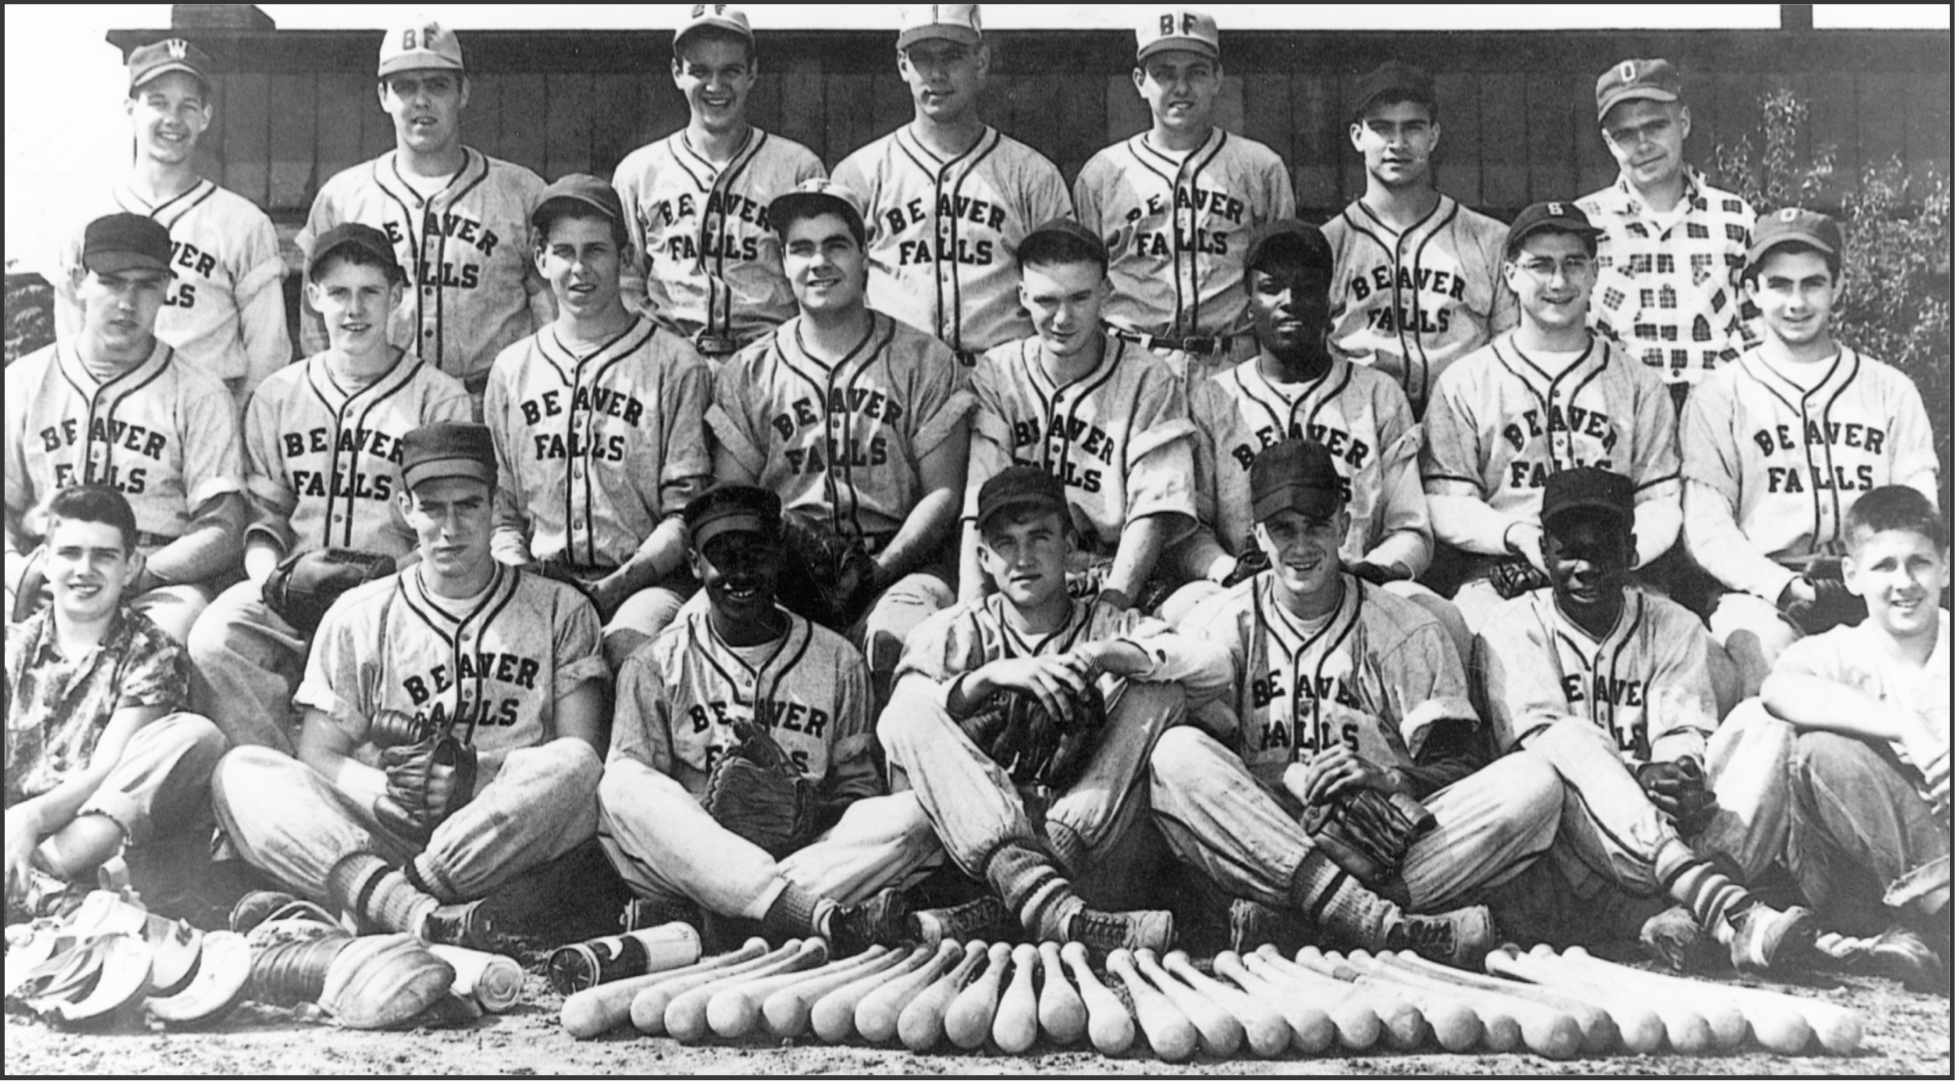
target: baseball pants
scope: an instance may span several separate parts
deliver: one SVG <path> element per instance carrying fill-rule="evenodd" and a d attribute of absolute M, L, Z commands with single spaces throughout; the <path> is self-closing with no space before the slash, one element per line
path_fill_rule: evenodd
<path fill-rule="evenodd" d="M 597 825 L 597 790 L 603 766 L 596 752 L 581 739 L 563 738 L 509 753 L 497 775 L 465 806 L 439 825 L 425 845 L 390 834 L 372 815 L 299 760 L 259 746 L 234 749 L 220 761 L 212 779 L 213 799 L 220 825 L 244 858 L 288 889 L 314 900 L 327 900 L 327 874 L 344 858 L 358 852 L 372 852 L 397 865 L 413 861 L 421 878 L 445 904 L 476 899 L 528 870 L 559 856 L 593 836 Z"/>
<path fill-rule="evenodd" d="M 906 886 L 921 878 L 942 854 L 937 838 L 912 793 L 866 798 L 851 804 L 837 823 L 810 844 L 777 862 L 759 847 L 724 827 L 675 781 L 636 759 L 616 758 L 607 766 L 599 788 L 599 839 L 614 868 L 638 896 L 656 899 L 688 898 L 711 913 L 760 920 L 789 883 L 844 905 L 859 903 L 887 886 Z"/>
<path fill-rule="evenodd" d="M 1802 632 L 1786 619 L 1775 604 L 1755 595 L 1739 592 L 1728 592 L 1718 597 L 1709 614 L 1708 623 L 1712 639 L 1727 651 L 1738 669 L 1743 695 L 1756 695 L 1782 653 L 1802 636 Z"/>
<path fill-rule="evenodd" d="M 76 816 L 104 815 L 122 827 L 129 846 L 135 847 L 182 832 L 209 828 L 212 772 L 226 751 L 224 737 L 210 721 L 193 713 L 173 713 L 142 727 L 131 737 L 122 754 L 93 795 L 84 802 Z"/>
<path fill-rule="evenodd" d="M 304 675 L 309 641 L 262 601 L 262 586 L 246 580 L 227 589 L 199 617 L 186 644 L 192 661 L 203 678 L 193 684 L 193 705 L 213 721 L 233 747 L 264 746 L 291 755 L 295 716 L 291 700 Z"/>
<path fill-rule="evenodd" d="M 1172 729 L 1159 740 L 1150 764 L 1154 818 L 1173 853 L 1200 870 L 1227 893 L 1281 909 L 1291 906 L 1290 888 L 1299 865 L 1314 845 L 1287 798 L 1259 784 L 1235 753 L 1198 727 Z M 1424 799 L 1439 825 L 1418 839 L 1405 854 L 1400 873 L 1415 911 L 1432 912 L 1458 907 L 1480 890 L 1510 880 L 1551 849 L 1563 800 L 1559 779 L 1547 764 L 1530 755 L 1507 756 Z"/>
<path fill-rule="evenodd" d="M 847 637 L 861 645 L 873 676 L 880 686 L 887 685 L 895 671 L 910 632 L 931 615 L 956 603 L 956 594 L 940 575 L 929 572 L 915 572 L 900 579 L 879 595 L 869 611 Z"/>
<path fill-rule="evenodd" d="M 675 618 L 688 596 L 665 586 L 652 586 L 634 593 L 621 604 L 602 630 L 603 653 L 612 672 L 616 674 L 633 653 L 659 635 Z"/>
<path fill-rule="evenodd" d="M 1918 794 L 1915 782 L 1889 749 L 1833 732 L 1800 733 L 1794 746 L 1791 779 L 1793 808 L 1788 841 L 1788 864 L 1808 901 L 1825 915 L 1862 932 L 1875 932 L 1893 921 L 1895 910 L 1884 904 L 1883 894 L 1905 875 L 1940 858 L 1944 863 L 1940 887 L 1934 885 L 1909 904 L 1925 916 L 1946 908 L 1949 897 L 1947 871 L 1951 842 L 1947 815 L 1939 820 L 1929 803 Z"/>

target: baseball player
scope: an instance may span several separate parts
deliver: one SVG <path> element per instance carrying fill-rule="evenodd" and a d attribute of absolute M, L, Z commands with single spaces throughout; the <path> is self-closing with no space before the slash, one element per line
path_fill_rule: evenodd
<path fill-rule="evenodd" d="M 785 513 L 830 534 L 861 542 L 875 559 L 874 603 L 858 630 L 880 692 L 885 691 L 910 628 L 955 599 L 943 555 L 953 537 L 966 470 L 971 392 L 958 386 L 957 367 L 937 340 L 864 304 L 868 262 L 863 218 L 853 203 L 833 187 L 814 181 L 807 189 L 780 196 L 769 207 L 769 221 L 782 237 L 785 264 L 801 313 L 718 369 L 707 420 L 714 437 L 714 478 L 762 486 L 781 496 Z"/>
<path fill-rule="evenodd" d="M 1106 600 L 1069 597 L 1064 567 L 1075 544 L 1070 507 L 1060 479 L 1034 466 L 1012 466 L 994 475 L 980 490 L 976 514 L 984 568 L 999 584 L 999 593 L 937 614 L 918 627 L 906 645 L 895 691 L 876 729 L 894 773 L 899 771 L 929 816 L 949 857 L 967 874 L 987 883 L 1033 940 L 1078 941 L 1099 952 L 1117 947 L 1166 949 L 1174 939 L 1172 915 L 1163 910 L 1105 912 L 1088 905 L 1120 888 L 1114 871 L 1146 822 L 1145 766 L 1158 738 L 1184 718 L 1187 702 L 1220 693 L 1228 676 L 1221 648 L 1174 634 L 1165 624 Z M 1023 791 L 959 726 L 1002 690 L 1034 696 L 1056 716 L 1096 681 L 1109 707 L 1108 722 L 1077 781 L 1061 793 L 1037 784 Z"/>
<path fill-rule="evenodd" d="M 197 175 L 195 156 L 199 141 L 213 121 L 211 62 L 201 49 L 178 38 L 139 47 L 128 56 L 129 96 L 125 106 L 135 134 L 136 154 L 133 171 L 103 197 L 91 200 L 87 213 L 64 241 L 55 275 L 56 329 L 63 341 L 72 341 L 84 323 L 72 286 L 72 271 L 80 266 L 83 223 L 105 213 L 120 211 L 148 216 L 163 224 L 171 235 L 170 283 L 155 332 L 188 362 L 226 384 L 241 411 L 254 387 L 293 359 L 281 284 L 285 270 L 272 222 L 256 204 Z"/>
<path fill-rule="evenodd" d="M 213 774 L 213 799 L 222 828 L 245 860 L 287 889 L 382 930 L 415 934 L 426 941 L 501 951 L 517 927 L 514 879 L 549 874 L 551 863 L 594 836 L 608 683 L 594 610 L 574 588 L 497 563 L 489 552 L 498 464 L 487 428 L 469 423 L 417 428 L 403 438 L 397 506 L 417 536 L 420 559 L 411 569 L 350 591 L 328 612 L 319 630 L 295 704 L 305 711 L 295 758 L 261 746 L 232 749 Z"/>
<path fill-rule="evenodd" d="M 1435 379 L 1453 361 L 1477 349 L 1518 322 L 1515 297 L 1501 277 L 1506 226 L 1465 207 L 1436 189 L 1430 161 L 1441 135 L 1434 83 L 1427 71 L 1390 60 L 1362 78 L 1349 138 L 1365 161 L 1366 192 L 1325 225 L 1324 232 L 1335 254 L 1332 340 L 1346 357 L 1393 375 L 1419 417 Z"/>
<path fill-rule="evenodd" d="M 1084 166 L 1073 187 L 1074 203 L 1083 225 L 1106 241 L 1114 293 L 1104 314 L 1114 331 L 1150 348 L 1183 354 L 1191 361 L 1190 380 L 1256 354 L 1241 286 L 1248 236 L 1259 224 L 1295 216 L 1295 195 L 1287 168 L 1271 148 L 1215 126 L 1215 108 L 1224 80 L 1217 24 L 1209 15 L 1178 8 L 1158 10 L 1139 25 L 1133 81 L 1152 113 L 1151 129 L 1100 151 Z"/>
<path fill-rule="evenodd" d="M 827 172 L 809 148 L 750 125 L 745 105 L 759 73 L 754 38 L 746 13 L 727 4 L 694 4 L 674 35 L 672 74 L 691 111 L 687 127 L 626 156 L 613 175 L 626 214 L 633 252 L 623 280 L 628 304 L 688 340 L 709 360 L 726 357 L 796 314 L 794 297 L 782 269 L 779 239 L 766 222 L 765 209 L 775 197 Z"/>
<path fill-rule="evenodd" d="M 779 497 L 764 489 L 727 484 L 712 489 L 687 504 L 688 559 L 703 589 L 667 633 L 631 658 L 621 675 L 611 748 L 600 790 L 600 840 L 621 875 L 656 911 L 640 921 L 698 920 L 695 905 L 719 916 L 758 920 L 760 933 L 772 941 L 822 934 L 843 955 L 900 935 L 905 911 L 896 887 L 908 874 L 940 854 L 935 835 L 912 794 L 887 797 L 875 759 L 868 672 L 861 654 L 841 636 L 779 607 L 774 588 L 784 556 Z M 757 824 L 721 821 L 704 806 L 719 759 L 738 753 L 748 727 L 762 730 L 812 790 L 814 840 L 778 860 L 741 830 Z"/>
<path fill-rule="evenodd" d="M 461 123 L 471 90 L 460 45 L 453 33 L 434 20 L 422 19 L 386 33 L 379 59 L 379 102 L 395 123 L 396 149 L 343 171 L 322 185 L 296 243 L 309 257 L 316 240 L 337 224 L 357 220 L 387 233 L 410 280 L 388 326 L 388 339 L 462 381 L 479 405 L 492 363 L 503 348 L 545 326 L 555 317 L 553 300 L 536 272 L 529 221 L 544 182 L 528 169 L 488 156 L 461 143 Z M 302 343 L 310 355 L 328 346 L 320 312 L 303 310 Z"/>
<path fill-rule="evenodd" d="M 913 94 L 913 122 L 851 154 L 836 168 L 835 181 L 861 204 L 869 222 L 870 306 L 941 339 L 968 369 L 985 350 L 1032 334 L 1031 322 L 1019 306 L 1016 256 L 1020 243 L 1035 225 L 1073 213 L 1059 169 L 1038 152 L 984 124 L 977 103 L 990 75 L 992 55 L 982 36 L 978 4 L 905 6 L 897 46 L 899 72 Z"/>
<path fill-rule="evenodd" d="M 1597 256 L 1597 302 L 1589 312 L 1590 325 L 1614 338 L 1630 357 L 1654 369 L 1670 387 L 1676 404 L 1709 372 L 1732 361 L 1751 344 L 1753 332 L 1739 282 L 1756 213 L 1741 196 L 1714 188 L 1683 159 L 1692 119 L 1674 65 L 1663 59 L 1628 59 L 1616 65 L 1596 80 L 1597 115 L 1604 141 L 1622 171 L 1614 185 L 1580 199 L 1579 206 L 1601 232 Z"/>
<path fill-rule="evenodd" d="M 1763 904 L 1708 858 L 1749 878 L 1769 864 L 1777 849 L 1769 844 L 1710 845 L 1702 830 L 1714 815 L 1733 812 L 1767 830 L 1774 820 L 1761 809 L 1767 801 L 1784 802 L 1785 775 L 1748 768 L 1784 758 L 1769 743 L 1729 724 L 1718 732 L 1703 625 L 1688 609 L 1628 583 L 1635 540 L 1635 481 L 1619 473 L 1585 465 L 1550 475 L 1542 499 L 1542 553 L 1552 585 L 1501 603 L 1483 625 L 1475 642 L 1475 687 L 1499 754 L 1522 749 L 1551 763 L 1567 789 L 1554 856 L 1576 894 L 1593 901 L 1610 886 L 1638 898 L 1668 897 L 1677 907 L 1647 919 L 1640 936 L 1647 951 L 1678 969 L 1693 964 L 1699 935 L 1711 935 L 1743 971 L 1803 963 L 1816 931 L 1810 910 L 1798 906 L 1782 911 Z"/>
<path fill-rule="evenodd" d="M 1788 207 L 1761 217 L 1748 255 L 1743 285 L 1761 314 L 1762 342 L 1735 362 L 1707 376 L 1686 404 L 1681 430 L 1685 491 L 1685 541 L 1693 559 L 1728 590 L 1711 611 L 1711 630 L 1738 667 L 1748 695 L 1756 692 L 1778 656 L 1806 629 L 1859 621 L 1865 608 L 1852 600 L 1834 567 L 1845 539 L 1844 520 L 1861 494 L 1883 484 L 1903 483 L 1937 499 L 1937 463 L 1928 416 L 1916 385 L 1901 372 L 1839 343 L 1832 332 L 1832 308 L 1841 291 L 1842 232 L 1832 218 Z M 1821 605 L 1821 590 L 1833 596 Z"/>
<path fill-rule="evenodd" d="M 1192 429 L 1180 375 L 1160 356 L 1104 332 L 1099 316 L 1109 292 L 1105 251 L 1097 236 L 1070 219 L 1059 219 L 1036 228 L 1020 245 L 1021 299 L 1038 333 L 989 351 L 971 375 L 971 389 L 976 400 L 966 492 L 960 584 L 962 600 L 974 600 L 986 593 L 975 520 L 978 490 L 1007 465 L 1034 465 L 1059 478 L 1065 488 L 1078 544 L 1078 567 L 1069 568 L 1069 589 L 1078 597 L 1110 590 L 1110 603 L 1125 609 L 1147 594 L 1164 547 L 1194 524 Z"/>
<path fill-rule="evenodd" d="M 1338 552 L 1349 532 L 1345 478 L 1325 444 L 1286 438 L 1256 454 L 1250 480 L 1257 539 L 1271 566 L 1199 607 L 1185 622 L 1186 633 L 1227 646 L 1232 662 L 1232 698 L 1194 713 L 1198 724 L 1171 730 L 1156 745 L 1150 767 L 1155 819 L 1173 851 L 1232 896 L 1308 919 L 1320 940 L 1376 949 L 1409 949 L 1456 965 L 1487 950 L 1495 930 L 1485 907 L 1454 908 L 1524 869 L 1547 850 L 1555 835 L 1560 788 L 1547 765 L 1521 757 L 1484 765 L 1481 735 L 1456 650 L 1438 621 L 1417 607 L 1341 570 Z M 1423 801 L 1439 825 L 1412 843 L 1397 874 L 1361 883 L 1300 825 L 1300 812 L 1364 788 Z"/>
<path fill-rule="evenodd" d="M 614 670 L 669 623 L 685 598 L 685 539 L 678 512 L 710 479 L 712 465 L 702 426 L 711 391 L 711 374 L 690 344 L 627 308 L 620 293 L 620 275 L 629 247 L 627 220 L 616 191 L 596 177 L 573 173 L 544 190 L 534 216 L 538 270 L 554 292 L 559 315 L 552 325 L 502 351 L 495 364 L 485 396 L 484 417 L 496 442 L 501 470 L 496 546 L 499 559 L 581 585 L 606 625 L 603 651 Z"/>
<path fill-rule="evenodd" d="M 1808 899 L 1830 921 L 1874 937 L 1851 939 L 1823 935 L 1818 945 L 1836 964 L 1898 976 L 1911 986 L 1949 988 L 1949 879 L 1950 617 L 1937 603 L 1951 581 L 1947 527 L 1929 500 L 1909 486 L 1887 486 L 1865 493 L 1847 514 L 1845 574 L 1870 611 L 1866 621 L 1805 639 L 1787 648 L 1764 688 L 1764 706 L 1799 730 L 1791 779 L 1794 811 L 1788 862 Z"/>
<path fill-rule="evenodd" d="M 349 222 L 318 238 L 307 274 L 311 305 L 322 315 L 332 348 L 272 374 L 254 395 L 246 413 L 246 488 L 252 514 L 245 536 L 245 580 L 225 590 L 199 618 L 186 645 L 201 675 L 195 707 L 219 726 L 233 746 L 260 745 L 291 753 L 292 698 L 304 673 L 311 628 L 300 629 L 264 601 L 264 586 L 286 558 L 309 552 L 347 549 L 397 560 L 414 551 L 414 536 L 395 505 L 401 442 L 408 433 L 427 424 L 471 419 L 472 405 L 459 382 L 387 342 L 386 318 L 397 306 L 407 280 L 384 233 L 369 226 Z"/>
<path fill-rule="evenodd" d="M 47 346 L 5 369 L 5 465 L 6 601 L 11 620 L 39 606 L 41 590 L 35 548 L 44 538 L 46 502 L 58 490 L 77 484 L 103 484 L 121 491 L 135 509 L 141 565 L 128 589 L 133 605 L 179 644 L 227 576 L 236 573 L 246 513 L 236 415 L 231 398 L 217 379 L 184 362 L 153 330 L 170 288 L 171 240 L 166 227 L 147 216 L 121 213 L 98 218 L 85 229 L 81 263 L 70 276 L 83 325 L 73 341 Z"/>
<path fill-rule="evenodd" d="M 1540 203 L 1520 213 L 1507 236 L 1504 278 L 1519 298 L 1521 325 L 1442 372 L 1426 411 L 1420 466 L 1435 536 L 1465 554 L 1465 576 L 1452 599 L 1469 627 L 1476 629 L 1500 597 L 1543 584 L 1539 515 L 1542 488 L 1554 473 L 1585 464 L 1629 475 L 1637 485 L 1636 566 L 1641 567 L 1672 548 L 1682 518 L 1674 409 L 1652 371 L 1631 361 L 1614 343 L 1587 331 L 1585 315 L 1596 274 L 1596 231 L 1573 203 Z M 1521 574 L 1512 586 L 1488 578 L 1504 563 Z"/>

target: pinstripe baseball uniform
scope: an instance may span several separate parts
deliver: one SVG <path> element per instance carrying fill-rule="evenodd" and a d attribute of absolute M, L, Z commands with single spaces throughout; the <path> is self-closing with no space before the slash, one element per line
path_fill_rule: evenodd
<path fill-rule="evenodd" d="M 1073 208 L 1058 168 L 1035 150 L 988 127 L 967 152 L 946 161 L 904 127 L 850 154 L 835 170 L 834 183 L 853 194 L 863 209 L 868 232 L 868 306 L 929 333 L 959 353 L 974 356 L 997 345 L 1029 336 L 1033 329 L 1018 300 L 1017 245 L 1033 228 L 1052 219 L 1072 216 Z"/>
<path fill-rule="evenodd" d="M 1401 232 L 1381 220 L 1361 202 L 1355 202 L 1325 224 L 1324 233 L 1335 255 L 1331 342 L 1346 357 L 1388 373 L 1401 385 L 1416 417 L 1423 413 L 1433 382 L 1448 365 L 1518 324 L 1517 301 L 1501 277 L 1507 226 L 1442 195 L 1426 218 Z"/>
<path fill-rule="evenodd" d="M 765 209 L 776 196 L 795 190 L 804 181 L 828 175 L 821 162 L 808 147 L 754 128 L 743 145 L 724 166 L 715 164 L 693 148 L 683 130 L 632 152 L 619 165 L 613 177 L 628 219 L 635 257 L 620 283 L 627 296 L 647 298 L 647 314 L 686 339 L 707 334 L 744 346 L 797 313 L 796 302 L 782 268 L 780 239 L 769 225 Z"/>

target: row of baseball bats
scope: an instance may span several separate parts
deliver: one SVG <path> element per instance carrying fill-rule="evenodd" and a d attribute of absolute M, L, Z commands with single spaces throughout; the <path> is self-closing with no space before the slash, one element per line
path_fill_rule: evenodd
<path fill-rule="evenodd" d="M 1409 953 L 1353 951 L 1348 955 L 1307 946 L 1289 959 L 1272 946 L 1219 954 L 1206 974 L 1184 952 L 1116 951 L 1107 956 L 1103 981 L 1079 944 L 944 943 L 910 948 L 875 947 L 848 958 L 832 958 L 823 939 L 791 940 L 775 948 L 754 937 L 737 950 L 579 991 L 564 1001 L 561 1023 L 574 1038 L 589 1039 L 625 1025 L 685 1042 L 755 1036 L 901 1044 L 918 1053 L 942 1048 L 1024 1054 L 1042 1038 L 1057 1048 L 1086 1042 L 1105 1056 L 1125 1055 L 1141 1041 L 1153 1056 L 1174 1063 L 1197 1054 L 1212 1057 L 1341 1054 L 1422 1049 L 1530 1053 L 1559 1061 L 1586 1055 L 1727 1052 L 1752 1041 L 1775 1054 L 1852 1054 L 1860 1045 L 1862 1024 L 1856 1012 L 1817 1000 L 1648 972 L 1596 958 L 1577 946 L 1559 954 L 1542 945 L 1526 953 L 1511 945 L 1486 956 L 1486 975 L 1439 965 Z"/>

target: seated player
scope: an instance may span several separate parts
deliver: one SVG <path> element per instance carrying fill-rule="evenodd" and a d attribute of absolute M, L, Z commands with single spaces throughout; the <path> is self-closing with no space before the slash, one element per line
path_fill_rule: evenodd
<path fill-rule="evenodd" d="M 1864 494 L 1846 515 L 1844 581 L 1869 607 L 1866 621 L 1800 640 L 1785 651 L 1764 687 L 1764 706 L 1799 730 L 1791 779 L 1793 792 L 1789 863 L 1809 901 L 1831 926 L 1868 938 L 1820 937 L 1821 951 L 1849 968 L 1897 975 L 1912 987 L 1948 989 L 1951 952 L 1949 909 L 1951 682 L 1949 612 L 1937 606 L 1951 578 L 1947 527 L 1928 500 L 1909 486 L 1886 486 Z"/>
<path fill-rule="evenodd" d="M 188 669 L 181 648 L 127 602 L 128 586 L 142 571 L 134 512 L 120 493 L 105 486 L 71 486 L 57 492 L 47 506 L 46 575 L 52 598 L 49 607 L 6 629 L 5 894 L 8 921 L 40 915 L 38 901 L 66 881 L 93 885 L 95 871 L 123 850 L 191 831 L 210 829 L 209 778 L 226 745 L 218 729 L 199 715 L 175 712 L 188 701 Z"/>
<path fill-rule="evenodd" d="M 988 351 L 972 374 L 970 387 L 976 400 L 965 498 L 960 593 L 969 602 L 988 592 L 978 555 L 980 542 L 974 521 L 977 491 L 1008 465 L 1035 465 L 1062 480 L 1079 544 L 1076 567 L 1068 568 L 1069 590 L 1077 597 L 1108 591 L 1115 607 L 1127 608 L 1148 595 L 1163 548 L 1193 524 L 1191 433 L 1182 379 L 1165 359 L 1101 329 L 1100 312 L 1109 295 L 1106 250 L 1097 237 L 1069 219 L 1058 219 L 1035 228 L 1020 244 L 1020 297 L 1037 333 Z"/>
<path fill-rule="evenodd" d="M 1832 218 L 1790 207 L 1760 218 L 1742 277 L 1747 295 L 1760 312 L 1761 342 L 1734 362 L 1707 374 L 1687 401 L 1681 425 L 1686 543 L 1692 557 L 1726 592 L 1709 611 L 1712 632 L 1734 662 L 1746 693 L 1756 693 L 1778 656 L 1803 633 L 1859 622 L 1867 610 L 1842 583 L 1839 560 L 1847 516 L 1861 494 L 1879 485 L 1905 484 L 1936 500 L 1938 463 L 1921 395 L 1908 376 L 1835 340 L 1831 312 L 1842 291 L 1843 234 Z"/>
<path fill-rule="evenodd" d="M 187 646 L 201 676 L 196 703 L 234 746 L 259 745 L 292 752 L 292 697 L 303 677 L 311 636 L 328 599 L 321 598 L 307 613 L 277 611 L 265 601 L 265 586 L 286 558 L 346 550 L 388 561 L 412 560 L 414 533 L 402 519 L 394 498 L 399 479 L 395 458 L 404 435 L 426 424 L 471 420 L 473 407 L 460 382 L 387 342 L 386 323 L 407 282 L 385 233 L 353 222 L 325 233 L 316 244 L 306 280 L 311 304 L 323 320 L 331 347 L 302 363 L 278 369 L 262 382 L 246 407 L 246 486 L 253 519 L 245 533 L 244 580 L 223 592 L 196 622 Z"/>
<path fill-rule="evenodd" d="M 154 333 L 170 279 L 171 240 L 165 227 L 139 214 L 113 214 L 91 222 L 85 229 L 81 262 L 72 273 L 83 325 L 71 342 L 53 344 L 8 366 L 5 373 L 5 599 L 10 620 L 39 607 L 42 588 L 34 550 L 45 531 L 45 504 L 57 490 L 77 484 L 104 484 L 125 494 L 137 518 L 136 546 L 143 558 L 127 590 L 132 605 L 174 641 L 183 643 L 197 617 L 237 568 L 246 516 L 237 416 L 230 394 L 215 378 L 182 359 Z"/>
<path fill-rule="evenodd" d="M 1219 647 L 1178 636 L 1158 621 L 1100 598 L 1073 598 L 1066 591 L 1065 566 L 1077 545 L 1065 493 L 1059 479 L 1034 466 L 1012 466 L 994 475 L 979 492 L 976 522 L 983 568 L 1000 585 L 998 593 L 934 615 L 916 629 L 906 646 L 894 693 L 877 726 L 893 772 L 914 790 L 951 859 L 967 874 L 987 883 L 1032 940 L 1077 941 L 1098 952 L 1122 947 L 1164 950 L 1174 941 L 1173 919 L 1165 910 L 1106 912 L 1088 906 L 1092 896 L 1127 885 L 1114 882 L 1148 825 L 1143 771 L 1157 739 L 1184 717 L 1186 700 L 1220 692 L 1228 675 L 1226 658 Z M 1070 717 L 1093 683 L 1107 705 L 1107 721 L 1074 780 L 1056 787 L 1008 772 L 964 728 L 1002 694 L 1032 696 L 1053 718 Z"/>
<path fill-rule="evenodd" d="M 784 554 L 779 497 L 762 488 L 722 484 L 693 499 L 685 508 L 689 563 L 703 588 L 667 631 L 630 659 L 620 677 L 610 753 L 600 788 L 600 839 L 613 863 L 640 900 L 629 923 L 636 928 L 678 919 L 699 923 L 699 909 L 719 917 L 759 921 L 759 933 L 774 942 L 821 934 L 839 956 L 899 937 L 905 910 L 897 887 L 941 852 L 929 822 L 911 793 L 888 797 L 876 761 L 868 675 L 862 655 L 841 636 L 777 606 L 774 593 Z M 749 818 L 737 792 L 715 792 L 720 762 L 739 755 L 768 767 L 785 759 L 813 816 L 799 824 L 782 815 Z"/>
<path fill-rule="evenodd" d="M 1758 900 L 1711 861 L 1756 876 L 1775 853 L 1769 836 L 1722 838 L 1716 848 L 1701 837 L 1710 819 L 1731 813 L 1765 833 L 1773 821 L 1767 803 L 1784 800 L 1784 775 L 1762 777 L 1748 765 L 1784 760 L 1768 734 L 1731 724 L 1718 732 L 1703 626 L 1689 610 L 1629 583 L 1636 550 L 1634 481 L 1596 467 L 1580 467 L 1550 475 L 1542 497 L 1543 558 L 1553 585 L 1507 600 L 1490 615 L 1475 641 L 1476 693 L 1501 755 L 1522 749 L 1551 763 L 1566 787 L 1555 861 L 1586 909 L 1610 887 L 1639 899 L 1665 895 L 1679 906 L 1645 921 L 1641 937 L 1646 950 L 1680 970 L 1694 963 L 1700 935 L 1711 935 L 1740 970 L 1786 968 L 1802 964 L 1815 934 L 1811 912 L 1802 906 L 1779 911 Z"/>
<path fill-rule="evenodd" d="M 1523 755 L 1487 765 L 1458 654 L 1438 620 L 1411 603 L 1342 570 L 1337 553 L 1350 528 L 1342 475 L 1323 444 L 1288 438 L 1257 453 L 1250 476 L 1255 532 L 1270 567 L 1200 606 L 1184 623 L 1187 633 L 1227 646 L 1233 664 L 1231 696 L 1160 739 L 1150 762 L 1155 819 L 1174 852 L 1231 896 L 1277 911 L 1330 946 L 1412 950 L 1453 964 L 1467 964 L 1493 944 L 1494 924 L 1485 907 L 1455 908 L 1523 870 L 1551 846 L 1562 795 L 1548 767 Z M 1397 871 L 1357 878 L 1300 823 L 1310 805 L 1336 805 L 1364 789 L 1425 802 L 1438 826 L 1413 841 Z"/>
<path fill-rule="evenodd" d="M 295 704 L 305 711 L 294 758 L 261 746 L 234 749 L 218 765 L 212 784 L 219 823 L 244 859 L 292 892 L 351 915 L 367 928 L 411 933 L 428 942 L 501 950 L 530 913 L 528 886 L 553 880 L 553 862 L 594 837 L 608 700 L 596 615 L 582 595 L 567 585 L 501 565 L 489 554 L 498 465 L 486 427 L 443 423 L 414 430 L 402 440 L 400 511 L 418 537 L 420 560 L 408 569 L 345 594 L 322 621 Z"/>
<path fill-rule="evenodd" d="M 712 377 L 692 345 L 625 306 L 619 278 L 631 247 L 618 192 L 597 177 L 572 173 L 544 189 L 531 220 L 537 238 L 536 267 L 555 295 L 557 318 L 551 325 L 503 350 L 491 371 L 484 401 L 484 420 L 495 440 L 501 472 L 494 550 L 501 561 L 530 568 L 583 589 L 605 623 L 604 654 L 613 671 L 671 621 L 691 587 L 684 574 L 685 540 L 679 512 L 710 480 L 711 460 L 702 429 Z"/>

